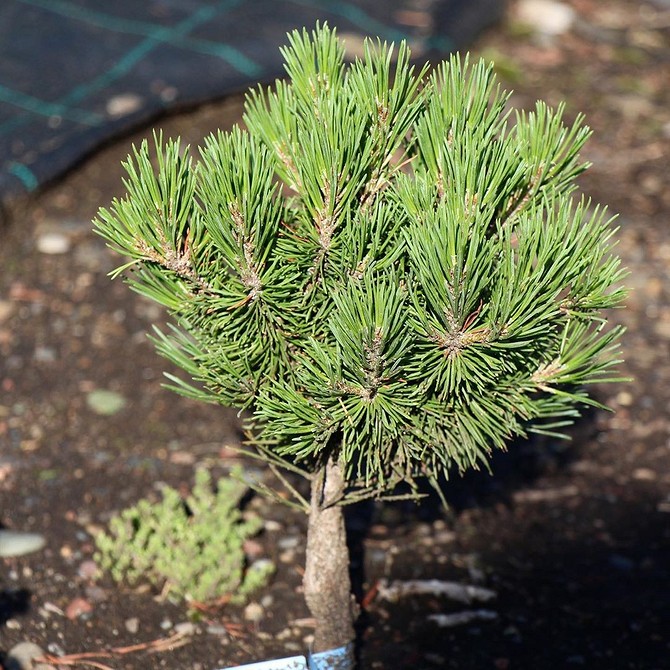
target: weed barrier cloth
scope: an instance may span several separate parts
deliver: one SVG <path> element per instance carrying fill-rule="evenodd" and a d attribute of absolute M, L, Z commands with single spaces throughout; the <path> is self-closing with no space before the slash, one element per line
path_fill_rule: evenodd
<path fill-rule="evenodd" d="M 164 111 L 214 100 L 282 75 L 280 46 L 286 43 L 286 32 L 304 26 L 312 29 L 318 21 L 326 21 L 346 39 L 351 55 L 361 52 L 363 36 L 370 35 L 389 41 L 408 40 L 417 61 L 440 58 L 450 51 L 465 48 L 478 33 L 501 17 L 503 0 L 209 0 L 1 0 L 0 5 L 0 200 L 36 189 L 66 171 L 103 142 L 147 122 Z"/>

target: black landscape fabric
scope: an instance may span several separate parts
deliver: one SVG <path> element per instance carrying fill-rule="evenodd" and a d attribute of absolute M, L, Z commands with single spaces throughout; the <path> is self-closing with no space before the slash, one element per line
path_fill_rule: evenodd
<path fill-rule="evenodd" d="M 298 27 L 313 28 L 318 20 L 336 27 L 354 54 L 366 35 L 396 42 L 407 38 L 418 61 L 443 57 L 448 52 L 465 48 L 481 30 L 499 19 L 505 3 L 501 0 L 169 0 L 0 0 L 0 199 L 34 190 L 66 171 L 103 142 L 146 122 L 164 111 L 220 98 L 259 82 L 268 82 L 283 74 L 279 47 L 286 43 L 286 33 Z"/>

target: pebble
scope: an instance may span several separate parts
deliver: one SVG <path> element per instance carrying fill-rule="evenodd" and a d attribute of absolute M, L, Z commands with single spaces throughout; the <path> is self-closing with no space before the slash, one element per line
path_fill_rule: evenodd
<path fill-rule="evenodd" d="M 643 481 L 652 481 L 656 480 L 657 476 L 656 472 L 649 468 L 642 468 L 642 467 L 634 470 L 632 474 L 633 479 Z"/>
<path fill-rule="evenodd" d="M 42 253 L 49 255 L 59 255 L 67 253 L 70 249 L 71 243 L 68 237 L 62 233 L 54 232 L 49 232 L 39 235 L 36 241 L 37 250 Z"/>
<path fill-rule="evenodd" d="M 670 501 L 668 500 L 663 500 L 658 503 L 656 508 L 658 512 L 665 513 L 670 513 Z"/>
<path fill-rule="evenodd" d="M 282 551 L 279 555 L 279 561 L 286 564 L 290 564 L 294 562 L 295 558 L 295 551 L 291 550 Z"/>
<path fill-rule="evenodd" d="M 277 545 L 279 549 L 284 550 L 293 549 L 297 548 L 300 542 L 300 538 L 295 536 L 285 536 L 277 539 Z"/>
<path fill-rule="evenodd" d="M 132 617 L 124 621 L 124 626 L 127 631 L 132 634 L 136 634 L 139 629 L 140 622 L 138 617 Z"/>
<path fill-rule="evenodd" d="M 198 628 L 194 623 L 187 621 L 175 624 L 174 629 L 175 633 L 186 636 L 190 636 L 194 635 L 198 632 Z"/>
<path fill-rule="evenodd" d="M 542 36 L 553 37 L 566 33 L 572 26 L 575 19 L 575 11 L 564 3 L 553 0 L 521 0 L 517 6 L 516 15 L 519 21 L 529 26 Z"/>
<path fill-rule="evenodd" d="M 9 652 L 4 662 L 4 666 L 5 670 L 36 670 L 33 660 L 44 656 L 44 652 L 37 644 L 30 642 L 21 642 L 14 646 Z M 40 663 L 42 668 L 46 667 Z"/>
<path fill-rule="evenodd" d="M 85 589 L 85 593 L 86 597 L 90 602 L 95 603 L 101 602 L 107 600 L 108 594 L 106 590 L 99 586 L 95 585 L 88 585 Z"/>
<path fill-rule="evenodd" d="M 77 573 L 80 577 L 87 580 L 94 579 L 98 575 L 99 571 L 97 564 L 94 560 L 89 559 L 84 561 L 80 564 L 78 568 Z"/>
<path fill-rule="evenodd" d="M 69 619 L 73 620 L 78 618 L 83 615 L 90 613 L 93 609 L 93 605 L 88 600 L 78 597 L 73 599 L 65 609 L 65 616 Z"/>
<path fill-rule="evenodd" d="M 45 538 L 39 534 L 27 533 L 5 530 L 0 530 L 0 557 L 10 557 L 21 556 L 41 549 L 45 543 Z"/>
<path fill-rule="evenodd" d="M 47 645 L 47 651 L 51 654 L 58 656 L 65 656 L 65 651 L 62 646 L 57 643 L 53 642 Z"/>
<path fill-rule="evenodd" d="M 244 618 L 248 621 L 254 622 L 254 623 L 258 622 L 263 618 L 264 614 L 264 608 L 258 603 L 251 602 L 247 605 L 244 610 Z"/>
<path fill-rule="evenodd" d="M 14 310 L 14 305 L 12 302 L 4 300 L 0 300 L 0 325 L 5 321 L 13 314 Z"/>
<path fill-rule="evenodd" d="M 262 544 L 256 540 L 252 539 L 246 539 L 244 542 L 243 547 L 245 555 L 250 558 L 256 558 L 262 555 L 264 550 Z"/>
<path fill-rule="evenodd" d="M 105 389 L 96 389 L 87 394 L 86 398 L 86 402 L 89 408 L 96 414 L 104 416 L 110 416 L 115 414 L 121 410 L 126 404 L 126 400 L 121 394 Z"/>
<path fill-rule="evenodd" d="M 48 618 L 49 614 L 56 614 L 60 616 L 64 616 L 63 610 L 56 605 L 48 601 L 44 603 L 44 604 L 40 611 L 41 615 L 43 609 L 44 615 L 43 613 L 44 618 Z"/>
<path fill-rule="evenodd" d="M 656 334 L 665 339 L 670 339 L 670 320 L 659 320 L 654 325 L 654 330 Z"/>
<path fill-rule="evenodd" d="M 54 363 L 57 359 L 57 354 L 54 348 L 42 346 L 37 346 L 34 352 L 33 357 L 36 362 L 47 363 Z"/>
<path fill-rule="evenodd" d="M 278 641 L 283 641 L 289 639 L 293 636 L 293 634 L 290 628 L 286 627 L 277 633 L 275 637 Z"/>

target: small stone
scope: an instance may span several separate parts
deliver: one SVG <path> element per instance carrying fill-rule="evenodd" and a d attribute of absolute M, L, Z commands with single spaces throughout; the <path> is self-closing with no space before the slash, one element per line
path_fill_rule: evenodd
<path fill-rule="evenodd" d="M 45 538 L 38 534 L 18 532 L 7 530 L 0 530 L 0 557 L 21 556 L 41 549 L 45 543 Z"/>
<path fill-rule="evenodd" d="M 228 632 L 226 628 L 221 625 L 213 624 L 206 627 L 206 632 L 210 634 L 218 637 L 227 638 L 228 636 Z"/>
<path fill-rule="evenodd" d="M 124 626 L 129 633 L 134 634 L 138 633 L 140 622 L 138 617 L 132 617 L 124 621 Z"/>
<path fill-rule="evenodd" d="M 86 597 L 90 602 L 95 603 L 102 602 L 108 599 L 108 595 L 107 591 L 99 586 L 93 584 L 89 585 L 85 588 L 85 593 Z"/>
<path fill-rule="evenodd" d="M 11 618 L 13 619 L 9 619 L 5 622 L 5 626 L 7 629 L 14 630 L 20 630 L 21 628 L 21 623 L 16 619 Z"/>
<path fill-rule="evenodd" d="M 120 394 L 113 391 L 102 389 L 96 389 L 87 394 L 86 398 L 86 402 L 89 408 L 97 414 L 105 416 L 110 416 L 115 414 L 121 410 L 126 404 L 126 399 Z"/>
<path fill-rule="evenodd" d="M 34 666 L 33 660 L 44 656 L 44 651 L 37 645 L 31 642 L 21 642 L 13 647 L 9 652 L 4 662 L 4 666 L 5 670 L 33 670 Z"/>
<path fill-rule="evenodd" d="M 552 37 L 566 33 L 571 27 L 575 19 L 575 12 L 570 6 L 555 0 L 520 0 L 516 10 L 518 20 L 542 35 L 548 37 Z"/>
<path fill-rule="evenodd" d="M 291 550 L 287 550 L 279 553 L 279 561 L 286 564 L 290 564 L 294 562 L 295 558 L 295 551 Z"/>
<path fill-rule="evenodd" d="M 246 539 L 244 542 L 243 547 L 245 555 L 251 559 L 256 558 L 262 555 L 264 551 L 262 544 L 256 540 L 252 539 Z"/>
<path fill-rule="evenodd" d="M 93 608 L 92 604 L 88 600 L 78 597 L 73 599 L 65 609 L 65 616 L 72 620 L 79 618 L 81 616 L 92 612 Z"/>
<path fill-rule="evenodd" d="M 170 619 L 169 618 L 165 618 L 160 624 L 161 629 L 165 630 L 169 630 L 173 625 Z"/>
<path fill-rule="evenodd" d="M 658 321 L 654 325 L 654 330 L 657 335 L 665 339 L 670 339 L 670 320 L 663 319 Z"/>
<path fill-rule="evenodd" d="M 652 481 L 656 480 L 657 476 L 656 472 L 649 468 L 637 468 L 632 472 L 633 479 L 644 481 Z"/>
<path fill-rule="evenodd" d="M 42 253 L 49 255 L 59 255 L 67 253 L 70 249 L 71 245 L 69 238 L 64 234 L 57 232 L 48 232 L 42 234 L 37 238 L 36 243 L 37 250 Z"/>
<path fill-rule="evenodd" d="M 296 549 L 300 542 L 300 538 L 293 536 L 281 537 L 277 542 L 277 547 L 282 550 Z"/>
<path fill-rule="evenodd" d="M 1 324 L 11 317 L 14 311 L 14 303 L 4 300 L 0 300 L 0 324 Z"/>
<path fill-rule="evenodd" d="M 261 605 L 266 609 L 270 608 L 273 605 L 274 601 L 274 597 L 270 594 L 265 594 L 261 599 Z"/>
<path fill-rule="evenodd" d="M 36 362 L 49 363 L 54 363 L 57 359 L 57 354 L 54 348 L 42 346 L 37 346 L 34 352 L 33 357 Z"/>
<path fill-rule="evenodd" d="M 291 628 L 287 627 L 277 633 L 275 637 L 278 641 L 283 641 L 291 638 L 293 634 Z"/>
<path fill-rule="evenodd" d="M 44 618 L 48 618 L 52 614 L 56 614 L 60 616 L 64 616 L 63 610 L 56 605 L 48 601 L 44 603 L 43 608 L 40 608 L 40 613 Z"/>
<path fill-rule="evenodd" d="M 620 391 L 616 396 L 616 403 L 621 406 L 626 407 L 633 405 L 633 396 L 630 392 L 626 391 Z"/>
<path fill-rule="evenodd" d="M 80 577 L 87 580 L 91 580 L 95 578 L 99 573 L 98 566 L 94 560 L 89 559 L 82 562 L 79 566 L 77 572 Z"/>
<path fill-rule="evenodd" d="M 47 651 L 51 654 L 60 657 L 65 655 L 65 650 L 58 643 L 52 642 L 47 645 Z"/>
<path fill-rule="evenodd" d="M 191 636 L 197 634 L 198 630 L 195 624 L 188 621 L 175 624 L 174 629 L 175 633 L 186 636 Z"/>
<path fill-rule="evenodd" d="M 280 523 L 274 520 L 264 520 L 264 529 L 269 532 L 275 532 L 281 530 L 282 527 Z"/>
<path fill-rule="evenodd" d="M 264 610 L 262 606 L 258 603 L 251 602 L 247 605 L 244 610 L 244 618 L 248 621 L 256 623 L 262 619 L 264 615 Z"/>

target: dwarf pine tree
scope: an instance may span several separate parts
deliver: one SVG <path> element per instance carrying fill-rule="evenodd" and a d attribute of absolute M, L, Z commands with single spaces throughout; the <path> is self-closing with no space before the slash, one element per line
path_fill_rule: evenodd
<path fill-rule="evenodd" d="M 605 210 L 575 196 L 575 179 L 587 166 L 578 156 L 590 132 L 580 117 L 571 125 L 563 121 L 563 106 L 553 110 L 540 101 L 532 112 L 511 113 L 490 65 L 454 56 L 431 71 L 412 67 L 408 47 L 368 42 L 363 57 L 347 64 L 342 44 L 328 27 L 293 33 L 283 53 L 288 78 L 247 94 L 245 127 L 208 137 L 196 161 L 177 141 L 157 141 L 157 166 L 145 142 L 127 162 L 127 195 L 100 212 L 95 227 L 128 262 L 117 269 L 136 291 L 164 305 L 175 321 L 152 336 L 159 352 L 186 372 L 185 379 L 170 376 L 172 388 L 189 396 L 244 409 L 253 451 L 280 473 L 283 468 L 312 482 L 309 501 L 284 480 L 309 516 L 304 594 L 317 623 L 315 650 L 344 646 L 353 639 L 354 605 L 351 598 L 342 506 L 370 497 L 393 497 L 398 485 L 426 478 L 437 487 L 447 474 L 485 465 L 492 451 L 529 430 L 557 434 L 590 402 L 584 385 L 613 379 L 620 329 L 606 327 L 603 311 L 622 302 L 622 270 L 613 249 L 613 228 Z"/>

